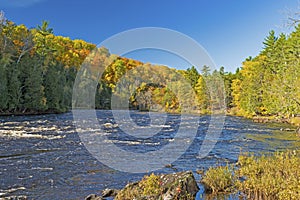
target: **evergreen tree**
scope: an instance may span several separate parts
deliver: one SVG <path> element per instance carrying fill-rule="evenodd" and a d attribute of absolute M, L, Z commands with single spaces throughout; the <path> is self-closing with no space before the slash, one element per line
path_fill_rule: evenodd
<path fill-rule="evenodd" d="M 192 88 L 194 88 L 200 76 L 199 72 L 197 70 L 193 65 L 192 67 L 187 69 L 186 72 L 186 76 L 187 78 L 191 83 Z"/>
<path fill-rule="evenodd" d="M 25 81 L 23 86 L 24 94 L 24 108 L 28 109 L 30 111 L 44 111 L 46 108 L 46 100 L 44 96 L 44 90 L 43 81 L 42 68 L 39 64 L 38 60 L 36 56 L 32 57 L 28 55 L 23 58 L 21 65 L 24 65 L 23 68 L 26 68 L 25 75 Z"/>
<path fill-rule="evenodd" d="M 198 80 L 196 85 L 195 86 L 195 90 L 197 95 L 198 103 L 200 111 L 205 113 L 208 112 L 209 107 L 210 105 L 209 100 L 210 102 L 210 97 L 208 89 L 206 85 L 205 79 L 202 77 L 204 76 L 200 76 Z"/>
<path fill-rule="evenodd" d="M 9 65 L 9 61 L 7 58 L 3 57 L 2 58 L 3 54 L 0 58 L 0 95 L 0 112 L 6 110 L 9 98 L 8 87 L 8 81 L 7 66 Z"/>
<path fill-rule="evenodd" d="M 19 79 L 19 76 L 20 72 L 18 69 L 16 64 L 12 64 L 9 68 L 8 73 L 8 77 L 9 77 L 7 86 L 8 90 L 8 111 L 11 112 L 16 112 L 21 106 L 21 100 L 22 94 L 21 87 L 21 83 Z"/>

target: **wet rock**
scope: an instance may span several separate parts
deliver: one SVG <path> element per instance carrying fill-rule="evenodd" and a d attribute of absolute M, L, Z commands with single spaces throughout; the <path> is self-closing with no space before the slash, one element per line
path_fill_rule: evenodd
<path fill-rule="evenodd" d="M 181 172 L 163 175 L 152 175 L 145 177 L 141 181 L 129 184 L 124 187 L 117 195 L 115 199 L 116 200 L 136 199 L 139 200 L 145 199 L 150 200 L 158 200 L 156 199 L 171 200 L 182 199 L 186 200 L 195 199 L 195 196 L 199 189 L 199 188 L 193 175 L 189 170 L 185 172 Z"/>
<path fill-rule="evenodd" d="M 99 196 L 98 196 L 95 194 L 91 194 L 89 195 L 84 199 L 87 200 L 103 200 L 103 198 Z"/>
<path fill-rule="evenodd" d="M 196 173 L 200 175 L 204 175 L 204 169 L 198 169 L 197 168 Z"/>
<path fill-rule="evenodd" d="M 102 197 L 112 197 L 116 196 L 119 191 L 115 189 L 106 188 L 106 189 L 102 191 Z"/>
<path fill-rule="evenodd" d="M 175 166 L 172 164 L 168 164 L 164 166 L 167 168 L 173 168 Z"/>
<path fill-rule="evenodd" d="M 200 189 L 199 188 L 193 175 L 192 172 L 188 171 L 186 172 L 182 172 L 171 174 L 169 174 L 161 176 L 162 184 L 162 186 L 166 192 L 167 195 L 168 193 L 174 197 L 175 196 L 189 196 L 194 197 L 198 191 Z"/>
<path fill-rule="evenodd" d="M 177 167 L 176 169 L 173 164 L 169 164 L 165 165 L 165 168 L 169 168 L 175 170 L 173 171 L 177 171 Z"/>

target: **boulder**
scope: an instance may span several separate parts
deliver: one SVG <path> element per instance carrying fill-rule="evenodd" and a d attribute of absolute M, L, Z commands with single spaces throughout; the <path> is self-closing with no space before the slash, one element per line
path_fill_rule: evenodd
<path fill-rule="evenodd" d="M 115 200 L 130 200 L 134 199 L 139 200 L 155 200 L 159 199 L 166 200 L 174 200 L 179 199 L 188 200 L 195 199 L 196 193 L 198 192 L 199 188 L 192 172 L 190 170 L 185 172 L 181 172 L 169 174 L 161 175 L 156 175 L 152 174 L 144 177 L 141 181 L 133 183 L 128 184 L 116 195 Z"/>

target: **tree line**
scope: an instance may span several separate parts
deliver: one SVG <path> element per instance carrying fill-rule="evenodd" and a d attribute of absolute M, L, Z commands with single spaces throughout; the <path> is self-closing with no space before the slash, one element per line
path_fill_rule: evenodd
<path fill-rule="evenodd" d="M 232 106 L 235 107 L 235 112 L 240 115 L 252 117 L 257 115 L 270 116 L 275 116 L 285 118 L 289 118 L 298 114 L 300 114 L 300 25 L 298 25 L 292 33 L 288 35 L 282 34 L 276 36 L 275 32 L 271 31 L 264 41 L 264 47 L 260 53 L 254 58 L 250 57 L 245 60 L 240 70 L 236 74 L 236 78 L 232 82 Z"/>
<path fill-rule="evenodd" d="M 277 37 L 273 31 L 266 37 L 262 51 L 254 58 L 250 57 L 245 60 L 240 68 L 234 73 L 224 71 L 224 67 L 211 71 L 210 66 L 202 66 L 199 71 L 193 66 L 185 70 L 179 70 L 163 66 L 149 64 L 111 54 L 108 49 L 80 40 L 72 40 L 68 37 L 56 36 L 45 20 L 40 27 L 29 29 L 23 25 L 18 25 L 4 18 L 1 12 L 0 26 L 0 112 L 5 114 L 22 113 L 61 112 L 70 110 L 72 103 L 73 84 L 82 65 L 89 65 L 87 73 L 93 74 L 102 65 L 103 71 L 100 77 L 94 76 L 93 78 L 98 84 L 94 95 L 95 97 L 95 109 L 111 109 L 112 96 L 118 102 L 128 101 L 128 107 L 132 109 L 174 112 L 187 111 L 192 111 L 202 114 L 212 113 L 216 110 L 227 108 L 231 113 L 249 117 L 260 115 L 288 117 L 300 113 L 300 26 L 296 26 L 294 31 L 288 35 L 281 34 Z M 120 92 L 120 86 L 128 93 Z"/>
<path fill-rule="evenodd" d="M 10 21 L 5 19 L 2 12 L 0 22 L 0 113 L 28 113 L 51 112 L 65 112 L 71 107 L 72 87 L 77 70 L 84 59 L 95 46 L 84 41 L 80 40 L 72 40 L 66 37 L 59 36 L 55 36 L 52 29 L 48 28 L 48 22 L 43 22 L 42 26 L 33 29 L 29 29 L 23 25 L 17 25 Z"/>
<path fill-rule="evenodd" d="M 71 109 L 72 101 L 72 95 L 74 82 L 81 66 L 85 64 L 95 67 L 89 67 L 90 73 L 98 67 L 107 64 L 101 77 L 97 77 L 98 84 L 95 96 L 95 109 L 111 109 L 111 98 L 120 79 L 128 72 L 134 70 L 142 70 L 141 66 L 148 70 L 144 70 L 140 75 L 139 80 L 132 78 L 128 81 L 134 83 L 129 89 L 132 93 L 129 98 L 129 108 L 134 109 L 147 110 L 151 109 L 159 111 L 178 112 L 184 109 L 199 109 L 206 113 L 209 109 L 209 93 L 205 91 L 206 85 L 203 77 L 208 76 L 209 71 L 208 67 L 204 67 L 206 75 L 201 76 L 194 66 L 185 70 L 178 70 L 163 66 L 153 65 L 111 54 L 108 49 L 80 40 L 72 40 L 68 37 L 56 36 L 46 21 L 35 28 L 29 29 L 24 25 L 18 25 L 11 21 L 5 19 L 1 12 L 0 27 L 0 111 L 3 114 L 13 114 L 65 112 Z M 151 82 L 150 84 L 143 82 L 144 77 Z M 172 86 L 167 87 L 167 83 L 173 80 Z M 122 94 L 117 93 L 118 98 L 123 99 Z M 157 76 L 152 76 L 154 72 Z"/>

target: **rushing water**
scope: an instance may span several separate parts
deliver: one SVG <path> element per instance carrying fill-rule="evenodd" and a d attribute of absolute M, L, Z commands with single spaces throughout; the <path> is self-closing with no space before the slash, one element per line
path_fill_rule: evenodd
<path fill-rule="evenodd" d="M 18 116 L 0 117 L 0 198 L 12 196 L 26 196 L 30 199 L 82 199 L 89 194 L 94 193 L 99 194 L 104 188 L 121 188 L 129 182 L 139 180 L 144 174 L 136 174 L 121 172 L 104 165 L 96 159 L 87 151 L 74 126 L 72 112 L 63 114 L 56 114 L 33 116 Z M 288 148 L 293 148 L 293 139 L 272 138 L 272 134 L 288 127 L 287 125 L 258 124 L 243 118 L 227 116 L 222 132 L 213 150 L 206 157 L 202 158 L 197 154 L 208 128 L 209 116 L 202 116 L 199 120 L 198 132 L 191 145 L 181 157 L 173 163 L 173 168 L 165 167 L 155 173 L 170 173 L 176 171 L 206 169 L 211 166 L 227 163 L 235 163 L 240 152 L 268 152 Z M 180 115 L 168 115 L 167 119 L 161 130 L 161 134 L 158 134 L 147 143 L 143 140 L 138 140 L 125 134 L 121 134 L 121 130 L 114 121 L 110 111 L 97 111 L 98 119 L 101 125 L 106 125 L 106 133 L 111 140 L 106 141 L 132 152 L 132 148 L 140 152 L 159 149 L 170 141 L 176 133 L 180 119 Z M 149 123 L 149 113 L 132 112 L 131 116 L 137 125 L 146 127 Z M 202 199 L 203 186 L 200 191 L 197 198 Z M 201 179 L 195 172 L 196 180 Z"/>

